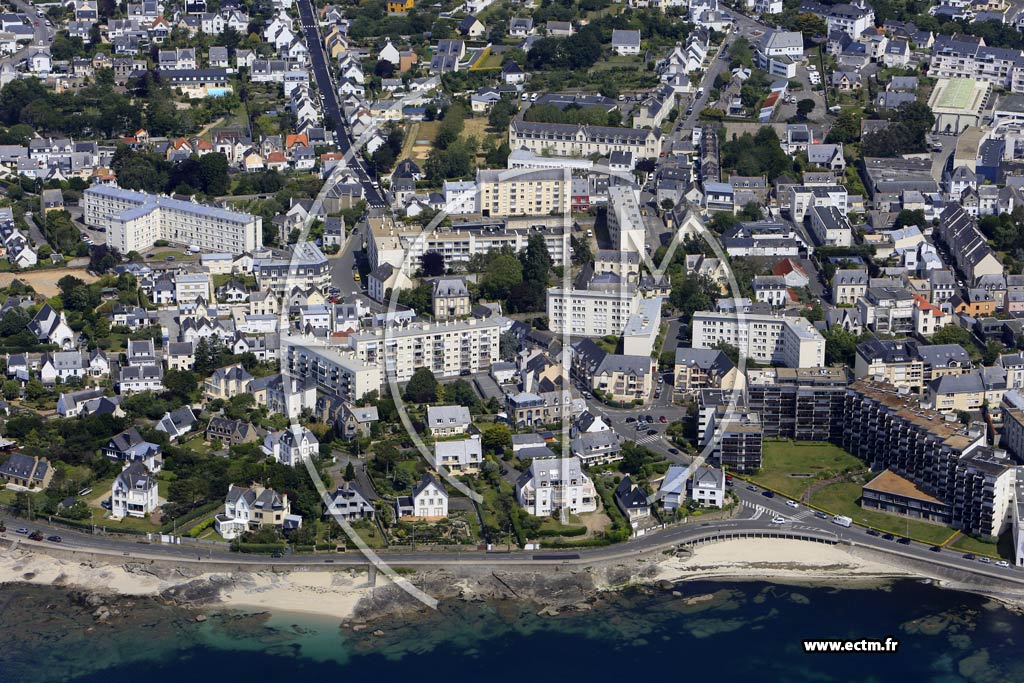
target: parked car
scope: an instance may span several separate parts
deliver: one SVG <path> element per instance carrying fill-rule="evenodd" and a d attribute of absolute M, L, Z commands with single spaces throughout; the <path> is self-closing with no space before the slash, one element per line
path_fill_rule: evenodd
<path fill-rule="evenodd" d="M 62 538 L 58 535 L 52 535 L 48 537 L 47 536 L 47 540 L 54 543 L 60 543 L 62 542 Z"/>
<path fill-rule="evenodd" d="M 1002 568 L 1009 568 L 1010 564 L 1006 561 L 1004 560 L 1000 560 L 996 562 L 995 561 L 995 565 Z"/>
<path fill-rule="evenodd" d="M 780 525 L 785 523 L 786 522 L 785 518 L 781 517 L 776 517 L 771 520 L 771 524 L 775 524 Z"/>
<path fill-rule="evenodd" d="M 828 519 L 828 515 L 827 515 L 823 512 L 820 510 L 815 510 L 813 515 L 819 519 Z"/>
<path fill-rule="evenodd" d="M 674 455 L 675 455 L 679 453 L 678 449 L 674 448 L 670 448 L 669 447 L 668 452 Z"/>
<path fill-rule="evenodd" d="M 17 529 L 16 528 L 15 533 L 23 535 L 27 535 L 30 531 L 26 528 L 22 527 Z"/>
<path fill-rule="evenodd" d="M 658 434 L 657 430 L 651 429 L 646 432 L 648 434 L 646 435 L 653 436 Z"/>
<path fill-rule="evenodd" d="M 752 491 L 758 491 L 758 488 L 755 486 L 751 485 L 747 485 L 746 488 L 747 490 Z"/>
<path fill-rule="evenodd" d="M 982 557 L 978 557 L 978 561 L 985 564 L 991 564 L 992 562 L 991 558 L 984 556 L 980 556 Z"/>
<path fill-rule="evenodd" d="M 941 547 L 939 546 L 932 546 L 928 549 L 933 552 L 941 552 Z"/>
<path fill-rule="evenodd" d="M 632 417 L 627 417 L 625 420 L 626 423 L 632 423 L 636 422 L 636 418 Z"/>
<path fill-rule="evenodd" d="M 762 495 L 767 498 L 772 498 L 776 497 L 774 492 L 769 490 L 762 491 Z"/>
<path fill-rule="evenodd" d="M 42 541 L 44 537 L 41 531 L 35 529 L 28 537 L 29 539 L 35 541 Z"/>
<path fill-rule="evenodd" d="M 865 532 L 870 536 L 876 537 L 880 536 L 880 532 L 877 531 L 873 529 L 869 529 Z"/>
<path fill-rule="evenodd" d="M 664 424 L 665 423 L 667 423 L 667 419 L 666 416 L 662 415 L 661 417 L 660 415 L 659 421 Z"/>
<path fill-rule="evenodd" d="M 881 537 L 885 540 L 894 540 L 895 537 L 891 534 L 887 533 Z"/>
<path fill-rule="evenodd" d="M 899 543 L 905 545 L 910 545 L 912 540 L 906 537 L 901 537 L 897 539 L 897 543 Z"/>
<path fill-rule="evenodd" d="M 976 558 L 977 557 L 973 554 L 969 553 L 963 555 L 963 559 L 971 560 L 975 560 Z"/>

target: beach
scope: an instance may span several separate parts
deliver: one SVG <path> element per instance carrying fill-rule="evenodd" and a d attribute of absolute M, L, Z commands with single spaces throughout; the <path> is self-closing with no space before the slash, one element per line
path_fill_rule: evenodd
<path fill-rule="evenodd" d="M 352 617 L 359 602 L 373 590 L 366 583 L 366 573 L 346 570 L 338 571 L 191 573 L 181 570 L 159 569 L 140 564 L 104 564 L 92 561 L 76 561 L 56 558 L 22 549 L 0 551 L 0 583 L 19 583 L 70 588 L 106 595 L 171 599 L 182 604 L 231 610 L 285 612 L 315 614 L 346 620 Z M 217 590 L 196 591 L 199 586 L 213 587 Z"/>

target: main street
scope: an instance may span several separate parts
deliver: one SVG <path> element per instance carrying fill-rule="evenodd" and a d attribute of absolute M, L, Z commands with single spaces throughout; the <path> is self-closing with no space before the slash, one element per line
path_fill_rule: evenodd
<path fill-rule="evenodd" d="M 363 187 L 365 199 L 371 208 L 384 208 L 386 204 L 378 188 L 374 185 L 361 157 L 361 151 L 353 148 L 353 141 L 346 126 L 338 103 L 334 80 L 328 66 L 326 54 L 318 30 L 315 13 L 310 0 L 299 0 L 297 5 L 313 69 L 313 74 L 320 92 L 321 100 L 325 115 L 334 125 L 335 136 L 339 151 L 346 156 L 348 167 L 355 172 Z"/>

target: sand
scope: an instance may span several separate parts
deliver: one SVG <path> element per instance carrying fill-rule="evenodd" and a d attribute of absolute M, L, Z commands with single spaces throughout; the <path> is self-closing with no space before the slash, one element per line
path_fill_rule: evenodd
<path fill-rule="evenodd" d="M 159 597 L 167 591 L 179 588 L 192 582 L 211 581 L 223 586 L 218 599 L 199 606 L 210 609 L 225 609 L 249 611 L 296 612 L 336 617 L 344 621 L 352 616 L 359 601 L 372 590 L 366 583 L 366 574 L 359 572 L 248 572 L 235 574 L 207 573 L 189 576 L 171 570 L 153 571 L 146 566 L 137 564 L 113 565 L 65 560 L 21 550 L 0 550 L 0 584 L 14 582 L 73 588 L 100 593 L 144 597 Z M 383 583 L 385 578 L 379 577 L 378 582 Z"/>
<path fill-rule="evenodd" d="M 841 547 L 805 541 L 782 539 L 737 539 L 698 547 L 691 557 L 674 557 L 660 562 L 656 580 L 735 579 L 782 580 L 807 579 L 854 579 L 905 576 L 918 576 L 900 568 L 854 556 Z"/>
<path fill-rule="evenodd" d="M 7 287 L 15 278 L 32 286 L 37 293 L 47 297 L 53 297 L 60 293 L 56 283 L 66 275 L 72 275 L 88 283 L 96 281 L 97 277 L 89 274 L 84 268 L 60 268 L 23 272 L 6 272 L 0 273 L 0 288 Z"/>

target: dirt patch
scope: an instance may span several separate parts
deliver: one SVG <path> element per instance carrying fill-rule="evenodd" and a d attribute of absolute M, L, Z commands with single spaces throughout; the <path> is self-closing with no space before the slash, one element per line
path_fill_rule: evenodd
<path fill-rule="evenodd" d="M 64 276 L 71 275 L 88 283 L 95 282 L 98 278 L 87 273 L 84 268 L 61 268 L 57 269 L 23 272 L 8 272 L 0 273 L 0 288 L 9 286 L 12 281 L 17 279 L 32 286 L 37 293 L 47 297 L 53 297 L 60 293 L 56 283 Z"/>
<path fill-rule="evenodd" d="M 592 512 L 579 515 L 580 523 L 587 528 L 586 538 L 592 537 L 598 532 L 602 532 L 610 526 L 611 521 L 608 515 L 602 511 Z"/>

